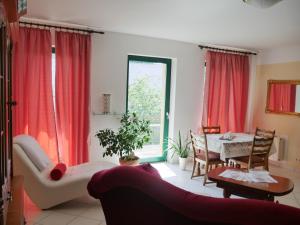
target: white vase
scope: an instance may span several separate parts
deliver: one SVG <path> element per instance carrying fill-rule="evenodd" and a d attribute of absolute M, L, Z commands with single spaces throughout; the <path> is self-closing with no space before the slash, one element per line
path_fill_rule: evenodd
<path fill-rule="evenodd" d="M 185 170 L 186 169 L 187 159 L 188 158 L 183 158 L 179 157 L 179 166 L 181 170 Z"/>

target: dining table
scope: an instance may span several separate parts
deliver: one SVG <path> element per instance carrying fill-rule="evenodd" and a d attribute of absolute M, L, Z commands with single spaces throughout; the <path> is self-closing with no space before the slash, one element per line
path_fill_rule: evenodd
<path fill-rule="evenodd" d="M 207 140 L 208 150 L 214 152 L 219 153 L 220 155 L 220 159 L 224 161 L 226 161 L 231 158 L 245 156 L 249 156 L 251 152 L 253 140 L 254 138 L 254 134 L 242 133 L 230 133 L 230 135 L 222 134 L 207 134 Z M 205 146 L 204 135 L 197 135 L 195 139 L 197 148 L 201 149 L 205 149 Z M 274 148 L 271 148 L 270 154 L 271 154 L 275 153 Z M 231 138 L 226 139 L 226 136 L 228 136 Z"/>

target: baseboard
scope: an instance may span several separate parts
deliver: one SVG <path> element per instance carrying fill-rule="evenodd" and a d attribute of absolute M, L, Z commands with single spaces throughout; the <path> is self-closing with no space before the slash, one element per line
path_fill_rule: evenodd
<path fill-rule="evenodd" d="M 283 167 L 287 166 L 287 162 L 285 161 L 278 161 L 270 160 L 269 158 L 269 164 L 275 166 L 285 168 Z"/>
<path fill-rule="evenodd" d="M 288 163 L 287 161 L 283 160 L 278 161 L 270 160 L 269 159 L 269 164 L 275 166 L 282 168 L 287 169 L 294 172 L 300 172 L 300 168 L 296 167 L 293 166 Z"/>

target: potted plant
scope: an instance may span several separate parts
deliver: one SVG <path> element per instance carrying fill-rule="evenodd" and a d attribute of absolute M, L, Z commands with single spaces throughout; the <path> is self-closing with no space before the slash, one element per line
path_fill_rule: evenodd
<path fill-rule="evenodd" d="M 122 124 L 116 133 L 111 129 L 107 129 L 99 130 L 96 134 L 96 136 L 99 140 L 100 146 L 104 146 L 105 150 L 102 157 L 108 156 L 117 155 L 119 156 L 119 161 L 121 165 L 134 165 L 138 164 L 138 157 L 133 154 L 136 149 L 141 149 L 145 143 L 147 143 L 150 139 L 151 130 L 150 129 L 150 121 L 142 119 L 139 119 L 136 113 L 123 114 L 120 123 Z"/>
<path fill-rule="evenodd" d="M 169 138 L 169 146 L 168 150 L 173 152 L 171 157 L 173 157 L 175 153 L 179 156 L 179 167 L 183 170 L 187 169 L 186 168 L 187 158 L 189 154 L 190 148 L 190 141 L 188 141 L 188 137 L 184 140 L 183 141 L 181 135 L 180 130 L 178 134 L 178 139 L 176 140 Z"/>

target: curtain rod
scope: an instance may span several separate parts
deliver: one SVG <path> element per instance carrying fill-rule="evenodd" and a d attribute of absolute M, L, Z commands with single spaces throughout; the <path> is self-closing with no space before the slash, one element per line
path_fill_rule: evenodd
<path fill-rule="evenodd" d="M 222 51 L 234 53 L 236 53 L 250 55 L 257 55 L 257 53 L 244 51 L 240 51 L 227 49 L 221 48 L 212 47 L 203 45 L 199 45 L 197 46 L 201 49 L 206 48 L 204 49 L 209 49 L 213 50 Z"/>
<path fill-rule="evenodd" d="M 59 29 L 69 30 L 81 32 L 94 33 L 100 34 L 104 34 L 104 32 L 102 31 L 97 31 L 90 29 L 70 28 L 72 27 L 59 26 L 47 24 L 40 23 L 36 23 L 20 21 L 18 22 L 21 24 L 32 26 L 36 26 L 52 28 Z"/>

